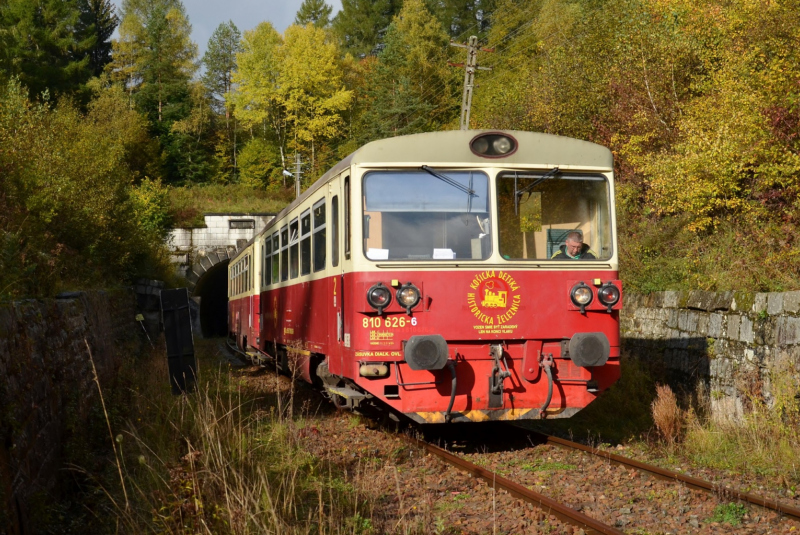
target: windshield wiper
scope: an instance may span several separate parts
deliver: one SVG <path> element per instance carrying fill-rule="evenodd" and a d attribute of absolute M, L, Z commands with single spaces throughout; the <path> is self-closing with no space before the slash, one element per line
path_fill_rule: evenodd
<path fill-rule="evenodd" d="M 443 174 L 436 171 L 427 165 L 424 165 L 420 168 L 435 177 L 452 186 L 472 196 L 476 196 L 476 192 L 472 189 L 459 183 L 453 179 Z"/>
<path fill-rule="evenodd" d="M 515 215 L 518 215 L 520 197 L 526 193 L 530 193 L 535 187 L 544 181 L 555 177 L 560 171 L 558 167 L 556 167 L 540 177 L 530 184 L 521 189 L 517 189 L 517 175 L 515 172 L 515 197 L 514 201 L 515 211 Z"/>

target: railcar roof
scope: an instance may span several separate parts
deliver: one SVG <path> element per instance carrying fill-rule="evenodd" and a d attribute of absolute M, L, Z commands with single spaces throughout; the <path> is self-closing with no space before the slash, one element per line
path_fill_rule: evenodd
<path fill-rule="evenodd" d="M 385 163 L 422 162 L 428 164 L 462 162 L 467 164 L 511 166 L 525 164 L 541 165 L 545 167 L 570 166 L 591 167 L 611 170 L 613 166 L 613 159 L 611 151 L 605 147 L 589 142 L 576 139 L 548 134 L 520 131 L 496 131 L 516 138 L 518 146 L 516 152 L 507 157 L 497 158 L 478 157 L 470 149 L 470 141 L 480 134 L 494 132 L 491 130 L 470 130 L 466 131 L 446 131 L 416 134 L 391 138 L 370 142 L 353 153 L 351 163 L 357 165 L 367 165 L 371 163 Z"/>
<path fill-rule="evenodd" d="M 319 189 L 331 178 L 337 175 L 344 169 L 353 165 L 369 166 L 374 165 L 386 166 L 410 163 L 423 163 L 428 165 L 447 164 L 512 167 L 516 165 L 535 165 L 543 168 L 571 166 L 611 171 L 613 167 L 613 155 L 608 148 L 591 142 L 550 134 L 510 130 L 454 130 L 414 134 L 383 139 L 367 143 L 336 164 L 313 184 L 298 198 L 276 215 L 275 220 L 279 219 L 310 195 Z M 512 136 L 517 142 L 518 148 L 512 155 L 500 158 L 486 158 L 475 155 L 470 149 L 469 142 L 479 134 L 495 132 Z M 264 233 L 272 225 L 267 225 L 257 236 Z M 254 241 L 254 236 L 247 245 Z"/>

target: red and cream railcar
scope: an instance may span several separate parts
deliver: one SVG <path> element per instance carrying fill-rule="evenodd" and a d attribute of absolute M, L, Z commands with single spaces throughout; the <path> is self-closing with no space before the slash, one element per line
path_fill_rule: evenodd
<path fill-rule="evenodd" d="M 354 408 L 377 404 L 422 423 L 570 417 L 619 378 L 619 312 L 622 303 L 615 230 L 613 159 L 609 149 L 584 141 L 545 134 L 514 131 L 448 131 L 398 137 L 369 143 L 341 161 L 282 212 L 229 263 L 229 326 L 240 348 L 254 355 L 273 355 L 282 369 L 296 369 L 306 381 L 320 383 L 338 405 Z M 566 255 L 566 238 L 584 243 L 580 254 Z"/>

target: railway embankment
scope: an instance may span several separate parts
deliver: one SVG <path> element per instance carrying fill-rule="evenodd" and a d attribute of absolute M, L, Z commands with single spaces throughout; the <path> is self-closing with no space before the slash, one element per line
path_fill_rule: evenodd
<path fill-rule="evenodd" d="M 800 291 L 777 293 L 714 292 L 696 291 L 685 292 L 665 291 L 645 295 L 627 294 L 621 316 L 621 332 L 623 348 L 633 357 L 647 360 L 650 366 L 661 370 L 677 384 L 683 382 L 690 390 L 702 382 L 709 390 L 712 411 L 715 416 L 738 417 L 744 412 L 749 396 L 756 394 L 769 402 L 772 395 L 773 371 L 796 373 L 800 370 Z"/>
<path fill-rule="evenodd" d="M 71 479 L 66 471 L 73 452 L 92 430 L 100 406 L 93 366 L 103 388 L 112 385 L 125 357 L 136 351 L 141 341 L 136 333 L 142 329 L 135 323 L 136 301 L 134 294 L 127 289 L 116 292 L 93 291 L 64 294 L 57 299 L 18 301 L 0 306 L 0 533 L 35 533 L 37 523 L 47 512 L 54 499 L 68 491 L 63 484 Z"/>

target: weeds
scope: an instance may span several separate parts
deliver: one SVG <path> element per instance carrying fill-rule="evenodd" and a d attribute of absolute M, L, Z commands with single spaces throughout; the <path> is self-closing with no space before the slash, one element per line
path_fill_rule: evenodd
<path fill-rule="evenodd" d="M 258 394 L 231 377 L 227 370 L 215 370 L 214 341 L 197 341 L 198 367 L 203 367 L 196 393 L 175 397 L 171 395 L 163 349 L 155 351 L 146 362 L 140 362 L 137 376 L 132 382 L 130 419 L 124 431 L 113 439 L 123 480 L 115 482 L 110 470 L 96 477 L 94 483 L 106 496 L 102 508 L 108 510 L 105 530 L 118 532 L 182 534 L 187 533 L 269 533 L 374 534 L 372 514 L 349 477 L 339 469 L 303 451 L 299 438 L 303 415 L 287 418 L 286 394 Z M 125 507 L 123 488 L 127 489 L 131 507 Z"/>
<path fill-rule="evenodd" d="M 559 462 L 547 461 L 536 461 L 538 462 L 527 463 L 523 464 L 520 468 L 525 471 L 531 472 L 548 471 L 567 471 L 576 469 L 578 467 L 572 464 Z"/>
<path fill-rule="evenodd" d="M 680 410 L 674 395 L 667 387 L 658 386 L 658 396 L 652 405 L 653 419 L 660 435 L 671 451 L 674 443 L 681 442 L 681 453 L 698 465 L 740 473 L 770 477 L 777 486 L 792 494 L 800 477 L 800 407 L 797 396 L 800 391 L 800 384 L 791 362 L 784 360 L 765 372 L 751 371 L 742 373 L 736 381 L 740 406 L 735 414 L 730 412 L 732 404 L 724 404 L 719 391 L 710 391 L 701 383 L 692 396 L 692 406 L 685 412 Z"/>
<path fill-rule="evenodd" d="M 732 526 L 736 526 L 740 524 L 743 518 L 747 513 L 747 509 L 743 504 L 733 503 L 727 503 L 725 504 L 721 504 L 716 507 L 713 515 L 709 518 L 709 522 L 727 523 Z"/>

